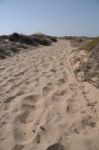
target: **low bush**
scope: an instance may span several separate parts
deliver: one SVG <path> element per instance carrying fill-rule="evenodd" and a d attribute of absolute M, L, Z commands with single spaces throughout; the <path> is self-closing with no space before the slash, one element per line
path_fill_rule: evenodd
<path fill-rule="evenodd" d="M 84 47 L 85 50 L 89 52 L 93 50 L 98 44 L 99 46 L 99 37 L 96 38 L 88 42 Z"/>
<path fill-rule="evenodd" d="M 57 42 L 57 38 L 55 37 L 51 37 L 53 36 L 49 37 L 49 39 L 53 42 Z"/>
<path fill-rule="evenodd" d="M 46 38 L 35 37 L 34 36 L 33 41 L 40 44 L 41 45 L 49 46 L 51 43 L 51 41 L 50 40 Z"/>
<path fill-rule="evenodd" d="M 0 36 L 0 41 L 8 39 L 8 36 L 7 35 L 4 35 Z"/>
<path fill-rule="evenodd" d="M 16 33 L 13 33 L 13 34 L 9 36 L 9 40 L 13 42 L 19 42 L 25 44 L 34 45 L 38 45 L 38 44 L 47 46 L 51 44 L 51 40 L 44 35 L 42 34 L 35 34 L 31 36 L 28 36 Z M 54 37 L 52 40 L 55 41 Z"/>
<path fill-rule="evenodd" d="M 31 37 L 29 36 L 24 35 L 16 33 L 13 33 L 13 34 L 9 36 L 9 40 L 13 42 L 20 42 L 20 43 L 32 45 L 33 43 L 33 41 Z"/>

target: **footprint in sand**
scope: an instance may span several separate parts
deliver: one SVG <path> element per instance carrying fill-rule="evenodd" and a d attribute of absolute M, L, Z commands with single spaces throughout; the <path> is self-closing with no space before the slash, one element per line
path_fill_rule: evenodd
<path fill-rule="evenodd" d="M 53 89 L 52 83 L 49 83 L 45 86 L 44 86 L 42 90 L 44 98 L 46 96 L 48 96 L 48 95 Z"/>
<path fill-rule="evenodd" d="M 77 104 L 75 99 L 72 97 L 71 99 L 70 97 L 67 101 L 67 104 L 66 111 L 70 113 L 74 113 L 78 112 Z"/>
<path fill-rule="evenodd" d="M 24 145 L 16 145 L 11 149 L 14 150 L 22 150 L 24 147 Z"/>
<path fill-rule="evenodd" d="M 27 119 L 29 115 L 30 112 L 26 110 L 25 111 L 21 113 L 21 114 L 16 117 L 15 122 L 17 122 L 25 124 L 27 123 Z"/>
<path fill-rule="evenodd" d="M 10 103 L 16 96 L 11 96 L 7 98 L 4 102 L 6 103 Z"/>
<path fill-rule="evenodd" d="M 31 125 L 28 129 L 28 125 L 30 125 L 32 123 L 33 119 L 33 117 L 30 122 L 30 118 L 29 115 L 31 116 L 32 115 L 34 114 L 32 112 L 31 115 L 30 114 L 30 112 L 28 111 L 25 112 L 25 111 L 19 115 L 15 118 L 13 127 L 14 137 L 16 144 L 22 144 L 27 141 L 28 141 L 28 135 L 30 134 L 32 137 L 32 129 Z M 29 116 L 29 121 L 28 119 Z"/>
<path fill-rule="evenodd" d="M 58 143 L 56 143 L 54 144 L 49 146 L 46 150 L 64 150 L 64 147 Z"/>
<path fill-rule="evenodd" d="M 20 107 L 23 109 L 28 111 L 29 110 L 34 110 L 35 109 L 35 105 L 32 105 L 24 104 Z"/>
<path fill-rule="evenodd" d="M 23 99 L 23 103 L 31 104 L 32 105 L 36 103 L 39 99 L 39 95 L 30 95 L 32 94 L 29 95 L 24 97 Z"/>
<path fill-rule="evenodd" d="M 25 132 L 25 128 L 29 125 L 27 124 L 31 124 L 35 118 L 34 119 L 35 111 L 35 107 L 37 106 L 35 106 L 37 102 L 39 99 L 39 95 L 31 95 L 30 93 L 30 95 L 23 97 L 23 98 L 21 106 L 21 111 L 19 115 L 17 115 L 14 121 L 14 133 L 15 141 L 18 143 L 25 142 L 23 141 L 27 139 L 27 137 Z M 32 134 L 31 128 L 29 128 L 29 132 L 31 131 Z M 28 130 L 27 133 L 28 135 Z"/>
<path fill-rule="evenodd" d="M 96 125 L 96 123 L 95 118 L 89 115 L 85 115 L 84 117 L 83 115 L 81 122 L 83 127 L 88 126 L 92 127 L 93 129 Z"/>
<path fill-rule="evenodd" d="M 67 94 L 67 90 L 65 89 L 61 90 L 62 91 L 59 90 L 55 91 L 52 95 L 52 101 L 58 101 L 62 99 L 64 95 L 65 96 Z"/>
<path fill-rule="evenodd" d="M 57 82 L 56 84 L 59 86 L 60 86 L 64 85 L 66 81 L 65 80 L 64 78 L 60 78 Z"/>
<path fill-rule="evenodd" d="M 15 102 L 14 101 L 14 99 L 19 96 L 23 94 L 23 92 L 21 91 L 19 92 L 18 92 L 14 95 L 8 97 L 4 102 L 5 103 L 10 104 L 11 101 Z"/>
<path fill-rule="evenodd" d="M 33 118 L 34 114 L 33 116 L 35 109 L 36 106 L 35 106 L 38 100 L 39 100 L 39 96 L 37 95 L 27 95 L 29 96 L 25 96 L 23 99 L 21 107 L 23 112 L 22 111 L 22 115 L 21 113 L 18 117 L 21 123 L 28 123 L 26 122 L 30 123 L 28 122 L 33 121 Z M 32 117 L 31 116 L 32 113 Z M 32 118 L 32 120 L 30 119 Z"/>

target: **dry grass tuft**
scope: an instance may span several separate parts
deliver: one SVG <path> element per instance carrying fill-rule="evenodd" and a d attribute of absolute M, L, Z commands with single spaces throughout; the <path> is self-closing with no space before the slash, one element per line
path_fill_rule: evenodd
<path fill-rule="evenodd" d="M 88 42 L 83 48 L 88 52 L 92 51 L 98 44 L 99 46 L 99 37 L 96 38 Z"/>

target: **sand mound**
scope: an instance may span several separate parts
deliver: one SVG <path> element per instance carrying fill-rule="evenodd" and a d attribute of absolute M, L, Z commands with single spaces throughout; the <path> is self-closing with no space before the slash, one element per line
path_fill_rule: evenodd
<path fill-rule="evenodd" d="M 65 40 L 61 40 L 48 47 L 40 47 L 36 49 L 32 49 L 24 52 L 24 53 L 20 51 L 20 53 L 6 59 L 0 60 L 0 150 L 92 150 L 99 149 L 99 141 L 98 143 L 99 136 L 98 132 L 99 124 L 99 118 L 98 120 L 99 112 L 98 99 L 95 92 L 93 95 L 88 95 L 92 98 L 89 102 L 88 96 L 84 91 L 82 87 L 82 82 L 80 83 L 75 76 L 72 62 L 71 61 L 71 53 L 72 51 L 74 56 L 73 48 L 70 46 L 70 42 Z M 90 91 L 91 86 L 84 86 Z"/>

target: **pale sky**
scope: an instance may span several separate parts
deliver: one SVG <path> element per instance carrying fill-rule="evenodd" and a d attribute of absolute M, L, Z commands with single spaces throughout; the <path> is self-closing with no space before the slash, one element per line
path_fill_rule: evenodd
<path fill-rule="evenodd" d="M 80 36 L 78 35 L 84 36 L 82 35 L 89 36 L 99 36 L 99 0 L 0 0 L 0 34 L 10 34 L 14 32 L 16 32 L 26 34 L 32 34 L 38 32 L 39 32 L 51 35 L 75 35 Z"/>

